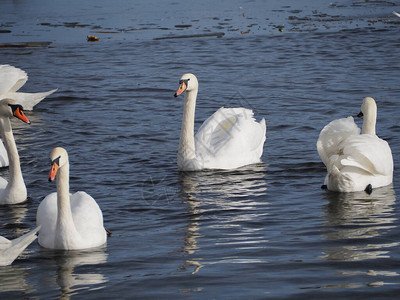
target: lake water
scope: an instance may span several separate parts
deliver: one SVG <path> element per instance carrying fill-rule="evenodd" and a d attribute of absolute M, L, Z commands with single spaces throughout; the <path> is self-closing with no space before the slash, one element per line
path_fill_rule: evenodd
<path fill-rule="evenodd" d="M 38 92 L 58 88 L 57 92 L 26 113 L 32 122 L 31 126 L 13 120 L 14 133 L 21 158 L 21 164 L 30 199 L 27 203 L 0 208 L 0 235 L 13 239 L 35 227 L 36 210 L 43 197 L 55 190 L 55 184 L 47 182 L 50 150 L 57 145 L 68 149 L 71 165 L 71 191 L 84 190 L 95 198 L 103 211 L 105 226 L 113 232 L 105 248 L 86 251 L 58 251 L 43 249 L 35 242 L 10 266 L 0 268 L 0 298 L 67 298 L 84 299 L 115 298 L 251 299 L 392 298 L 400 293 L 400 207 L 396 196 L 400 193 L 398 161 L 400 150 L 400 19 L 391 14 L 400 8 L 398 1 L 246 1 L 105 1 L 5 1 L 0 3 L 0 50 L 0 64 L 11 64 L 27 71 L 30 76 L 22 91 Z M 176 161 L 183 105 L 182 98 L 173 98 L 180 76 L 187 71 L 196 74 L 200 85 L 196 115 L 196 127 L 221 106 L 245 106 L 253 109 L 257 119 L 267 118 L 267 138 L 261 164 L 230 171 L 178 173 Z M 320 130 L 331 120 L 358 114 L 362 99 L 367 96 L 375 97 L 378 107 L 377 134 L 389 142 L 394 156 L 395 169 L 393 185 L 366 193 L 339 194 L 320 190 L 326 171 L 315 149 Z M 48 47 L 15 47 L 18 43 L 51 42 Z M 99 36 L 99 42 L 86 42 L 88 34 Z M 8 177 L 8 169 L 1 169 L 0 176 Z"/>

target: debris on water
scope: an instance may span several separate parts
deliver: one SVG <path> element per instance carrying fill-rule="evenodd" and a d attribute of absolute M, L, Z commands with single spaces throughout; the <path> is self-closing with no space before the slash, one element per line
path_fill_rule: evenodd
<path fill-rule="evenodd" d="M 52 43 L 50 42 L 24 42 L 20 43 L 0 43 L 0 48 L 19 48 L 36 47 L 47 47 Z"/>
<path fill-rule="evenodd" d="M 241 31 L 241 34 L 247 34 L 251 31 L 249 30 L 245 30 L 247 31 Z"/>
<path fill-rule="evenodd" d="M 94 42 L 99 41 L 99 37 L 92 35 L 88 35 L 87 37 L 87 41 L 90 42 Z"/>

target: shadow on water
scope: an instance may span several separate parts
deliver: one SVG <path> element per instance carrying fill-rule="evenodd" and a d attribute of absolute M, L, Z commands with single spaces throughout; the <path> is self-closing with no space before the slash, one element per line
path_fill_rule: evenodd
<path fill-rule="evenodd" d="M 327 260 L 338 261 L 360 261 L 370 259 L 385 258 L 390 257 L 391 248 L 399 245 L 399 243 L 390 237 L 390 233 L 397 229 L 395 210 L 396 195 L 392 185 L 376 189 L 370 195 L 364 192 L 350 193 L 339 193 L 327 192 L 325 197 L 329 202 L 325 207 L 326 217 L 324 238 L 329 241 L 330 246 L 324 252 L 323 258 Z"/>

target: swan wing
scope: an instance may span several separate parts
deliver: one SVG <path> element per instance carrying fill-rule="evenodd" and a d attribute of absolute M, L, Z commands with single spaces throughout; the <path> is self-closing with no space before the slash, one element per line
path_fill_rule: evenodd
<path fill-rule="evenodd" d="M 5 148 L 4 144 L 0 138 L 0 167 L 5 167 L 9 166 L 9 161 L 7 152 Z"/>
<path fill-rule="evenodd" d="M 343 150 L 344 157 L 341 161 L 342 166 L 352 166 L 357 167 L 373 175 L 379 175 L 390 176 L 393 172 L 393 160 L 390 147 L 387 142 L 374 135 L 366 134 L 361 134 L 361 135 L 352 137 L 348 139 Z"/>
<path fill-rule="evenodd" d="M 46 97 L 57 91 L 57 89 L 54 89 L 46 92 L 30 93 L 25 93 L 17 92 L 5 94 L 8 95 L 6 96 L 15 100 L 15 101 L 23 106 L 24 110 L 28 111 L 33 110 L 33 107 Z"/>
<path fill-rule="evenodd" d="M 87 193 L 82 191 L 79 191 L 71 195 L 71 209 L 75 226 L 77 230 L 83 239 L 88 245 L 85 247 L 94 247 L 102 245 L 106 242 L 106 232 L 103 225 L 103 217 L 102 212 L 99 206 L 95 200 Z"/>
<path fill-rule="evenodd" d="M 9 242 L 9 247 L 4 250 L 3 249 L 0 253 L 0 266 L 3 266 L 11 264 L 24 250 L 27 246 L 28 246 L 37 238 L 36 233 L 40 230 L 40 226 L 37 227 L 37 228 L 29 232 L 18 238 L 13 240 Z"/>
<path fill-rule="evenodd" d="M 331 163 L 332 157 L 342 155 L 344 146 L 347 139 L 351 136 L 355 136 L 360 135 L 360 130 L 354 121 L 353 117 L 344 118 L 335 120 L 331 122 L 322 129 L 320 133 L 319 138 L 317 142 L 317 147 L 318 153 L 320 157 L 324 164 L 328 167 Z"/>
<path fill-rule="evenodd" d="M 8 93 L 9 92 L 15 92 L 25 84 L 28 79 L 27 73 L 24 71 L 18 68 L 8 65 L 0 65 L 0 96 L 1 96 Z"/>
<path fill-rule="evenodd" d="M 39 233 L 39 244 L 45 247 L 50 248 L 54 248 L 56 227 L 57 217 L 57 193 L 53 192 L 45 197 L 41 202 L 37 210 L 36 219 L 37 225 L 42 227 Z"/>
<path fill-rule="evenodd" d="M 196 149 L 196 156 L 201 157 L 205 162 L 209 161 L 214 167 L 227 169 L 231 168 L 235 168 L 241 165 L 256 163 L 260 161 L 266 136 L 266 124 L 264 118 L 258 123 L 254 118 L 252 110 L 243 108 L 226 108 L 222 107 L 206 120 L 199 129 L 195 137 Z"/>

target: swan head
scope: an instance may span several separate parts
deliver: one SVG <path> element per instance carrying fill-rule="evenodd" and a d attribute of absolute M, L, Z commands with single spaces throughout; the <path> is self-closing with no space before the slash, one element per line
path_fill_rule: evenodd
<path fill-rule="evenodd" d="M 56 147 L 51 151 L 50 156 L 51 163 L 51 167 L 48 178 L 49 182 L 55 181 L 54 180 L 59 169 L 61 167 L 67 163 L 68 163 L 68 154 L 66 150 L 64 148 L 60 147 Z"/>
<path fill-rule="evenodd" d="M 375 115 L 377 111 L 377 106 L 375 100 L 371 97 L 366 97 L 363 99 L 363 103 L 362 103 L 360 112 L 358 115 L 358 117 L 362 117 L 365 115 Z"/>
<path fill-rule="evenodd" d="M 195 75 L 190 73 L 183 74 L 179 81 L 179 87 L 174 96 L 177 97 L 183 93 L 184 91 L 189 92 L 193 90 L 197 90 L 198 88 L 198 81 Z"/>
<path fill-rule="evenodd" d="M 21 120 L 26 123 L 31 124 L 31 123 L 24 113 L 23 108 L 23 107 L 14 100 L 12 99 L 4 99 L 0 101 L 0 116 L 5 117 L 12 118 L 10 117 L 15 117 Z"/>

